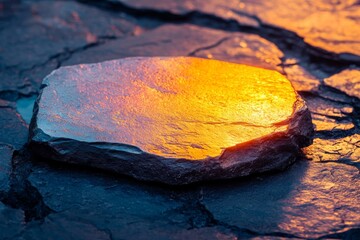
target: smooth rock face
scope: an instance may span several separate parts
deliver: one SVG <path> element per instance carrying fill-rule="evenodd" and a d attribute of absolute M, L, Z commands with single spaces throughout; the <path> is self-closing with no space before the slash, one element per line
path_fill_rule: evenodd
<path fill-rule="evenodd" d="M 212 60 L 180 57 L 173 58 L 163 57 L 152 58 L 128 58 L 95 64 L 83 65 L 62 68 L 52 73 L 44 80 L 42 92 L 35 109 L 31 130 L 31 143 L 35 152 L 50 159 L 97 167 L 133 176 L 140 179 L 157 181 L 173 184 L 183 184 L 201 180 L 238 177 L 274 169 L 283 168 L 293 162 L 300 148 L 310 144 L 313 130 L 309 112 L 303 101 L 296 94 L 288 80 L 277 72 L 258 68 Z"/>

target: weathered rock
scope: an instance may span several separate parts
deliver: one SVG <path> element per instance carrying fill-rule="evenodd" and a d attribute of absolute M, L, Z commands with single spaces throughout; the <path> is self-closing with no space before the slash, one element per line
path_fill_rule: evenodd
<path fill-rule="evenodd" d="M 23 229 L 24 228 L 23 223 L 24 214 L 21 210 L 9 208 L 0 202 L 0 227 L 1 231 L 0 235 L 1 239 L 7 240 L 16 239 L 20 239 L 18 238 L 17 238 Z"/>
<path fill-rule="evenodd" d="M 77 233 L 77 225 L 92 226 L 89 230 L 96 232 L 109 232 L 114 239 L 146 239 L 150 238 L 179 239 L 183 236 L 199 239 L 203 236 L 208 236 L 204 239 L 218 239 L 214 236 L 236 236 L 241 239 L 247 239 L 256 236 L 280 238 L 281 237 L 306 237 L 311 239 L 338 232 L 338 238 L 343 238 L 340 233 L 359 226 L 358 206 L 359 192 L 358 186 L 359 176 L 357 168 L 337 163 L 318 163 L 306 161 L 299 161 L 290 167 L 290 169 L 279 173 L 246 178 L 241 181 L 232 181 L 177 188 L 146 184 L 98 172 L 70 169 L 60 164 L 36 163 L 28 180 L 44 197 L 44 202 L 56 212 L 48 216 L 38 229 L 32 230 L 31 224 L 23 235 L 35 237 L 38 230 L 64 236 Z M 67 226 L 62 233 L 57 231 L 56 224 Z M 81 231 L 82 236 L 87 236 L 86 232 Z M 241 236 L 247 232 L 250 236 Z"/>
<path fill-rule="evenodd" d="M 277 72 L 268 70 L 218 61 L 183 57 L 173 58 L 159 57 L 157 58 L 128 58 L 95 64 L 64 67 L 54 72 L 44 80 L 42 92 L 36 105 L 31 128 L 31 145 L 34 152 L 46 158 L 105 169 L 146 180 L 158 181 L 170 184 L 183 184 L 203 180 L 237 177 L 286 167 L 295 160 L 300 148 L 310 144 L 313 131 L 310 115 L 305 104 L 293 89 L 289 81 Z"/>
<path fill-rule="evenodd" d="M 0 143 L 8 144 L 12 146 L 16 149 L 20 149 L 27 142 L 28 134 L 28 129 L 26 124 L 19 114 L 15 111 L 13 104 L 5 101 L 3 101 L 3 106 L 0 107 Z"/>
<path fill-rule="evenodd" d="M 220 41 L 209 47 L 200 48 L 193 52 L 193 55 L 196 56 L 205 58 L 221 60 L 233 62 L 271 69 L 282 71 L 280 66 L 283 53 L 278 49 L 276 45 L 272 43 L 265 39 L 253 34 L 234 34 L 229 34 Z"/>
<path fill-rule="evenodd" d="M 289 80 L 291 81 L 293 85 L 295 90 L 299 92 L 317 92 L 321 81 L 314 76 L 305 68 L 299 64 L 297 63 L 288 64 L 286 61 L 284 64 L 284 72 Z"/>
<path fill-rule="evenodd" d="M 215 0 L 206 1 L 198 0 L 173 0 L 165 2 L 156 2 L 144 0 L 137 1 L 119 0 L 107 0 L 108 2 L 119 3 L 136 10 L 142 11 L 154 10 L 160 13 L 165 12 L 176 15 L 189 15 L 194 12 L 215 16 L 228 21 L 233 19 L 241 25 L 261 28 L 276 27 L 276 31 L 288 36 L 288 30 L 303 38 L 306 43 L 314 47 L 319 48 L 333 54 L 332 57 L 337 57 L 345 60 L 358 61 L 360 58 L 360 47 L 358 38 L 359 32 L 359 18 L 360 8 L 356 0 L 334 1 L 310 1 L 305 3 L 301 0 L 291 1 L 282 0 L 270 1 L 262 0 L 258 1 L 246 0 L 240 2 L 237 0 L 230 0 L 225 3 Z M 338 24 L 328 24 L 332 21 Z M 324 52 L 318 50 L 318 54 Z"/>
<path fill-rule="evenodd" d="M 79 230 L 78 226 L 82 226 L 95 234 L 106 234 L 111 235 L 113 239 L 182 239 L 186 237 L 200 239 L 214 239 L 214 236 L 235 236 L 221 226 L 206 226 L 207 218 L 202 223 L 200 218 L 206 218 L 205 214 L 201 214 L 201 209 L 191 208 L 192 204 L 196 205 L 196 198 L 199 190 L 189 188 L 183 190 L 163 187 L 152 184 L 145 184 L 121 178 L 98 172 L 79 171 L 78 169 L 69 169 L 64 166 L 56 165 L 49 166 L 42 162 L 34 167 L 29 179 L 32 185 L 38 189 L 44 198 L 44 202 L 56 212 L 48 216 L 43 223 L 29 226 L 22 236 L 31 236 L 36 237 L 41 232 L 45 232 L 57 239 L 65 239 L 70 235 L 76 234 L 79 239 L 87 239 L 87 232 Z M 64 227 L 58 230 L 60 225 Z M 195 223 L 197 217 L 199 221 Z"/>
<path fill-rule="evenodd" d="M 4 193 L 8 191 L 10 188 L 10 176 L 12 167 L 12 163 L 13 149 L 9 146 L 0 144 L 0 201 L 2 198 Z"/>
<path fill-rule="evenodd" d="M 328 86 L 329 86 L 345 93 L 350 96 L 359 98 L 360 100 L 360 70 L 358 69 L 347 69 L 343 71 L 328 78 L 324 79 L 324 83 Z"/>
<path fill-rule="evenodd" d="M 2 0 L 0 6 L 0 141 L 11 145 L 0 145 L 0 160 L 4 171 L 0 172 L 0 187 L 6 197 L 0 205 L 0 239 L 9 239 L 235 239 L 282 239 L 286 238 L 360 239 L 359 198 L 360 141 L 359 130 L 359 104 L 356 79 L 359 55 L 359 3 L 355 0 L 278 1 L 252 0 L 205 1 L 201 0 L 134 1 L 128 0 L 110 0 L 115 3 L 106 5 L 105 1 L 72 1 Z M 303 150 L 310 162 L 300 161 L 281 173 L 261 175 L 218 183 L 214 182 L 175 188 L 139 182 L 106 173 L 84 169 L 70 168 L 64 164 L 30 161 L 25 154 L 15 154 L 11 162 L 12 150 L 21 147 L 26 139 L 26 125 L 16 112 L 20 113 L 26 124 L 32 96 L 36 96 L 42 79 L 59 66 L 96 62 L 131 56 L 196 56 L 252 65 L 280 71 L 284 73 L 306 102 L 317 130 L 313 144 Z M 11 171 L 11 187 L 9 192 L 9 175 Z"/>
<path fill-rule="evenodd" d="M 167 24 L 153 30 L 145 32 L 137 36 L 130 36 L 118 39 L 99 46 L 96 46 L 88 50 L 73 54 L 71 58 L 63 61 L 63 66 L 84 63 L 93 63 L 125 57 L 142 56 L 157 56 L 160 54 L 163 56 L 195 56 L 245 64 L 281 71 L 280 65 L 283 54 L 273 43 L 255 34 L 241 33 L 233 33 L 224 31 L 205 28 L 187 24 L 179 25 Z"/>
<path fill-rule="evenodd" d="M 339 102 L 332 102 L 328 100 L 310 95 L 305 97 L 306 102 L 312 116 L 312 121 L 316 128 L 316 131 L 325 131 L 342 130 L 346 130 L 355 129 L 355 126 L 352 120 L 349 116 L 353 111 L 353 109 L 350 105 Z"/>
<path fill-rule="evenodd" d="M 103 40 L 120 37 L 128 34 L 131 35 L 135 29 L 135 25 L 121 16 L 107 12 L 72 1 L 28 1 L 24 2 L 12 1 L 6 1 L 1 3 L 0 16 L 2 16 L 0 24 L 0 76 L 2 80 L 0 87 L 0 94 L 27 95 L 37 93 L 38 88 L 43 78 L 54 69 L 61 65 L 61 61 L 71 56 L 72 53 L 84 50 L 89 47 L 100 44 Z"/>
<path fill-rule="evenodd" d="M 221 184 L 204 187 L 203 203 L 218 221 L 232 226 L 236 226 L 260 233 L 288 233 L 282 237 L 314 239 L 320 237 L 327 240 L 327 235 L 344 232 L 352 228 L 359 228 L 360 217 L 359 212 L 360 191 L 358 187 L 360 183 L 359 172 L 355 167 L 337 163 L 321 163 L 300 161 L 291 166 L 289 171 L 244 182 Z M 344 239 L 340 235 L 336 238 Z"/>
<path fill-rule="evenodd" d="M 320 161 L 324 162 L 333 161 L 346 161 L 356 166 L 360 169 L 360 134 L 353 134 L 353 135 L 337 139 L 324 139 L 314 138 L 314 144 L 306 148 L 304 152 L 308 158 L 314 161 Z"/>

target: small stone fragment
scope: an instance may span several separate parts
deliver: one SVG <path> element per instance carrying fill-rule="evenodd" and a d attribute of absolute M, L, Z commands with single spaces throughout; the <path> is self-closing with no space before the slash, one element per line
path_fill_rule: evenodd
<path fill-rule="evenodd" d="M 284 73 L 285 71 L 287 77 L 292 83 L 296 91 L 301 92 L 299 91 L 306 92 L 317 92 L 320 84 L 320 80 L 318 79 L 306 70 L 305 68 L 298 64 L 294 64 L 292 65 L 284 66 Z"/>
<path fill-rule="evenodd" d="M 346 120 L 342 122 L 339 122 L 334 119 L 330 118 L 329 117 L 317 114 L 312 114 L 312 121 L 315 126 L 316 131 L 326 131 L 343 130 L 347 130 L 354 129 L 355 127 L 353 123 L 349 120 Z"/>
<path fill-rule="evenodd" d="M 5 106 L 0 107 L 0 143 L 8 144 L 14 147 L 14 149 L 18 149 L 22 148 L 27 141 L 28 135 L 28 129 L 26 124 L 19 114 L 16 112 L 14 104 L 3 100 L 1 104 Z"/>
<path fill-rule="evenodd" d="M 338 161 L 344 159 L 354 162 L 360 163 L 360 134 L 356 134 L 342 138 L 336 139 L 324 139 L 314 138 L 314 144 L 304 149 L 306 156 L 310 159 L 314 161 Z"/>
<path fill-rule="evenodd" d="M 358 69 L 347 69 L 343 71 L 328 78 L 324 79 L 324 82 L 326 85 L 339 90 L 345 93 L 350 96 L 355 97 L 360 99 L 360 70 Z"/>
<path fill-rule="evenodd" d="M 139 179 L 156 181 L 172 184 L 184 184 L 202 180 L 237 177 L 286 167 L 295 160 L 300 148 L 310 144 L 313 131 L 310 114 L 304 102 L 296 93 L 287 79 L 275 71 L 213 60 L 184 57 L 134 57 L 94 64 L 65 67 L 55 71 L 44 80 L 41 95 L 37 102 L 30 128 L 32 149 L 38 154 L 49 159 L 96 167 L 132 176 Z"/>
<path fill-rule="evenodd" d="M 353 109 L 350 105 L 339 102 L 335 103 L 325 99 L 314 96 L 306 96 L 305 99 L 308 107 L 312 115 L 312 121 L 315 126 L 317 131 L 322 131 L 345 130 L 349 130 L 355 128 L 354 124 L 347 115 L 352 113 Z"/>

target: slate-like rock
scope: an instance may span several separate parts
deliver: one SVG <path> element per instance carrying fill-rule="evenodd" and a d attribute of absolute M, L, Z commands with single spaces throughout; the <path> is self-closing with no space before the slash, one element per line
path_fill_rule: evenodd
<path fill-rule="evenodd" d="M 106 233 L 114 239 L 182 239 L 187 238 L 194 239 L 213 239 L 217 236 L 225 237 L 226 235 L 235 236 L 221 226 L 206 226 L 206 219 L 202 223 L 200 219 L 196 224 L 194 222 L 198 219 L 206 218 L 196 206 L 196 199 L 199 194 L 197 189 L 188 188 L 183 190 L 141 183 L 129 179 L 116 177 L 97 172 L 81 171 L 77 169 L 69 169 L 64 166 L 56 165 L 49 166 L 45 163 L 39 163 L 34 167 L 29 179 L 32 185 L 37 188 L 43 197 L 45 202 L 54 212 L 45 218 L 45 222 L 40 222 L 33 225 L 29 225 L 23 235 L 25 239 L 37 237 L 41 232 L 46 232 L 48 236 L 53 236 L 58 239 L 66 239 L 70 236 L 75 236 L 79 239 L 89 239 L 88 231 L 97 236 Z M 194 208 L 190 208 L 192 203 L 194 204 Z M 82 231 L 83 227 L 86 231 Z"/>
<path fill-rule="evenodd" d="M 146 180 L 158 181 L 170 184 L 183 184 L 203 180 L 222 178 L 231 178 L 285 167 L 294 161 L 300 148 L 310 144 L 313 131 L 310 115 L 305 104 L 293 89 L 289 81 L 277 72 L 248 66 L 203 59 L 180 57 L 175 58 L 157 57 L 153 58 L 128 58 L 95 64 L 65 67 L 55 71 L 44 80 L 42 92 L 36 104 L 31 128 L 31 144 L 33 151 L 46 158 L 105 169 Z"/>
<path fill-rule="evenodd" d="M 354 134 L 352 135 L 337 139 L 322 139 L 316 138 L 311 146 L 307 147 L 304 151 L 307 157 L 315 161 L 325 162 L 332 161 L 336 161 L 343 162 L 355 165 L 360 169 L 360 134 Z"/>
<path fill-rule="evenodd" d="M 114 40 L 81 52 L 75 53 L 68 59 L 63 61 L 63 66 L 87 63 L 93 63 L 126 57 L 151 56 L 181 56 L 193 56 L 221 60 L 281 71 L 280 65 L 283 54 L 275 44 L 265 39 L 258 35 L 238 32 L 237 33 L 211 29 L 188 24 L 177 25 L 173 24 L 167 24 L 157 28 L 147 31 L 137 36 L 128 36 Z"/>
<path fill-rule="evenodd" d="M 289 65 L 286 61 L 284 64 L 284 72 L 289 80 L 291 81 L 293 85 L 295 90 L 299 92 L 317 92 L 321 81 L 314 76 L 305 68 L 299 64 L 295 63 L 292 63 L 292 59 L 289 60 L 290 64 Z"/>
<path fill-rule="evenodd" d="M 356 129 L 352 119 L 348 116 L 352 114 L 354 109 L 350 105 L 339 102 L 332 102 L 326 99 L 313 96 L 310 95 L 305 97 L 306 102 L 312 116 L 312 121 L 315 126 L 316 131 L 324 131 L 345 130 Z"/>
<path fill-rule="evenodd" d="M 352 228 L 359 228 L 360 217 L 359 212 L 360 191 L 358 187 L 360 182 L 359 171 L 355 167 L 337 163 L 322 163 L 306 161 L 298 161 L 288 171 L 261 178 L 253 179 L 248 182 L 233 182 L 204 187 L 203 203 L 219 222 L 264 234 L 269 233 L 287 233 L 281 237 L 313 239 L 328 239 L 327 235 L 344 232 Z M 340 234 L 336 239 L 345 239 Z M 277 240 L 282 235 L 275 235 Z"/>
<path fill-rule="evenodd" d="M 16 209 L 11 208 L 7 206 L 0 202 L 0 230 L 1 228 L 0 238 L 5 240 L 18 239 L 19 234 L 23 231 L 24 225 L 23 227 L 23 222 L 24 216 L 23 211 Z"/>
<path fill-rule="evenodd" d="M 28 135 L 28 128 L 26 124 L 19 114 L 16 112 L 14 104 L 6 101 L 2 101 L 0 108 L 0 144 L 3 143 L 10 145 L 14 147 L 14 149 L 21 149 L 27 141 Z"/>
<path fill-rule="evenodd" d="M 332 53 L 330 57 L 359 62 L 360 50 L 358 38 L 359 34 L 359 20 L 360 6 L 356 0 L 333 1 L 311 1 L 305 2 L 301 0 L 292 1 L 282 0 L 271 1 L 261 0 L 257 1 L 249 0 L 237 1 L 239 0 L 229 0 L 225 2 L 214 0 L 207 1 L 197 0 L 171 0 L 167 2 L 142 0 L 137 1 L 119 0 L 106 0 L 112 3 L 119 3 L 137 11 L 156 11 L 160 14 L 164 12 L 178 16 L 186 16 L 190 15 L 194 12 L 217 17 L 226 21 L 235 20 L 241 25 L 257 28 L 264 28 L 263 31 L 270 30 L 275 27 L 275 32 L 279 32 L 289 37 L 288 30 L 303 38 L 305 43 L 322 50 L 317 52 L 319 55 L 325 52 Z M 328 24 L 333 21 L 338 24 Z"/>
<path fill-rule="evenodd" d="M 12 164 L 13 149 L 9 146 L 0 144 L 0 199 L 2 198 L 4 193 L 8 191 L 10 188 L 10 176 L 11 172 Z"/>
<path fill-rule="evenodd" d="M 354 167 L 339 163 L 323 163 L 307 161 L 298 161 L 286 171 L 254 177 L 250 177 L 237 181 L 230 181 L 177 188 L 142 183 L 125 178 L 117 177 L 104 173 L 68 168 L 62 164 L 50 165 L 44 162 L 34 164 L 29 180 L 32 185 L 39 190 L 46 205 L 55 211 L 42 222 L 36 223 L 36 229 L 30 224 L 22 236 L 34 236 L 43 232 L 61 239 L 74 234 L 80 239 L 88 237 L 87 232 L 77 229 L 81 226 L 96 234 L 107 232 L 115 239 L 185 239 L 227 239 L 226 236 L 242 239 L 253 239 L 256 235 L 263 239 L 272 239 L 296 237 L 313 239 L 331 234 L 340 234 L 335 239 L 345 239 L 341 232 L 358 228 L 360 223 L 358 202 L 360 195 L 358 170 Z M 59 231 L 56 226 L 63 226 L 63 232 Z M 241 236 L 247 232 L 249 236 Z"/>
<path fill-rule="evenodd" d="M 2 1 L 0 9 L 0 76 L 2 80 L 0 87 L 0 94 L 12 94 L 12 98 L 16 98 L 16 95 L 30 95 L 36 93 L 43 78 L 53 70 L 57 68 L 61 65 L 61 61 L 70 57 L 72 53 L 84 50 L 94 45 L 100 44 L 104 40 L 132 34 L 135 27 L 135 25 L 121 16 L 104 11 L 72 1 Z"/>
<path fill-rule="evenodd" d="M 324 83 L 328 86 L 336 89 L 345 93 L 350 96 L 360 99 L 360 69 L 349 69 L 343 70 L 343 71 L 328 78 L 324 79 Z"/>

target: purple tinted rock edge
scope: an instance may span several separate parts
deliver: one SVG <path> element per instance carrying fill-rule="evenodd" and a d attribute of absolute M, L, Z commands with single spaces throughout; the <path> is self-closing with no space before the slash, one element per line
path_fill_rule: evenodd
<path fill-rule="evenodd" d="M 220 156 L 197 161 L 178 158 L 167 158 L 142 151 L 137 147 L 119 143 L 107 142 L 89 142 L 68 138 L 50 136 L 38 127 L 38 118 L 39 104 L 43 90 L 48 86 L 43 84 L 38 98 L 35 104 L 33 117 L 30 126 L 30 149 L 36 154 L 47 160 L 51 160 L 97 168 L 133 177 L 142 180 L 158 182 L 173 185 L 182 185 L 200 181 L 219 179 L 229 179 L 274 170 L 281 170 L 293 163 L 301 153 L 301 148 L 311 144 L 314 131 L 310 113 L 304 101 L 299 97 L 294 106 L 293 114 L 286 122 L 287 130 L 271 134 L 245 143 L 241 143 L 235 147 L 229 147 Z"/>

